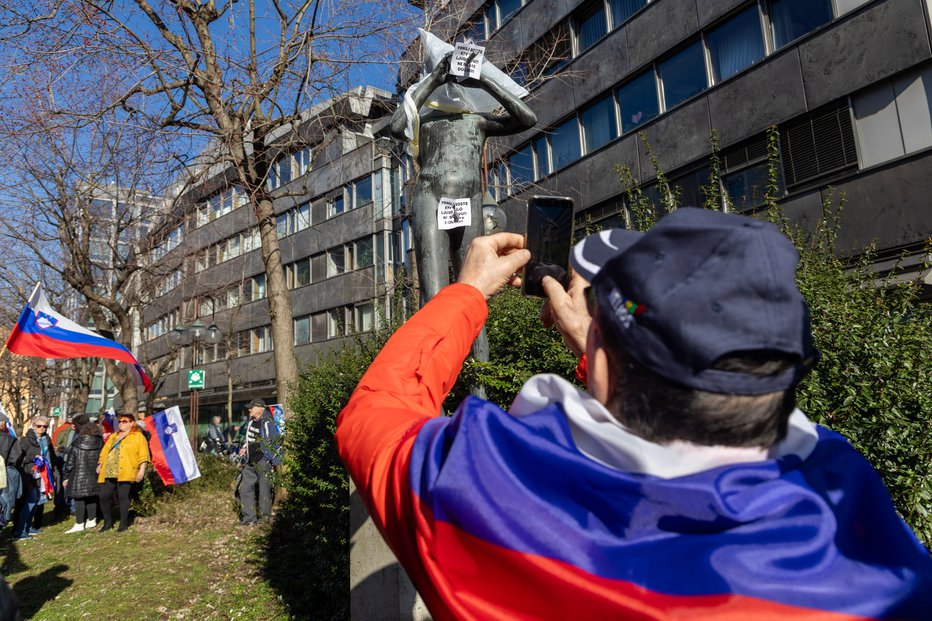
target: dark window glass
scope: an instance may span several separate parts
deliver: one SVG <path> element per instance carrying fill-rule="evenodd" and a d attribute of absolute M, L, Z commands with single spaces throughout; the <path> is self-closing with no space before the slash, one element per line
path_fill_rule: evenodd
<path fill-rule="evenodd" d="M 497 0 L 499 19 L 498 26 L 501 27 L 522 5 L 522 0 Z"/>
<path fill-rule="evenodd" d="M 466 27 L 462 34 L 464 39 L 472 39 L 475 43 L 480 43 L 484 42 L 486 38 L 485 17 L 481 12 L 480 14 L 474 17 Z"/>
<path fill-rule="evenodd" d="M 311 316 L 311 332 L 312 340 L 316 342 L 323 341 L 328 338 L 327 327 L 327 313 L 318 313 Z"/>
<path fill-rule="evenodd" d="M 759 206 L 763 204 L 769 178 L 767 161 L 740 171 L 723 176 L 722 180 L 729 203 L 734 209 L 739 211 Z"/>
<path fill-rule="evenodd" d="M 511 175 L 511 184 L 515 189 L 531 183 L 534 179 L 534 173 L 532 149 L 530 143 L 525 147 L 511 155 L 509 159 L 509 167 Z"/>
<path fill-rule="evenodd" d="M 604 7 L 600 0 L 598 6 L 579 18 L 577 22 L 577 35 L 578 51 L 580 54 L 598 41 L 607 34 L 607 22 Z"/>
<path fill-rule="evenodd" d="M 755 4 L 707 34 L 707 39 L 715 82 L 722 81 L 764 58 L 764 43 L 758 10 Z"/>
<path fill-rule="evenodd" d="M 621 111 L 622 125 L 623 132 L 628 132 L 657 116 L 659 112 L 659 105 L 655 79 L 653 71 L 649 70 L 621 87 L 617 92 L 618 99 Z"/>
<path fill-rule="evenodd" d="M 356 241 L 356 269 L 360 269 L 369 267 L 373 265 L 373 246 L 372 237 L 367 238 Z"/>
<path fill-rule="evenodd" d="M 688 47 L 659 65 L 660 75 L 664 94 L 665 108 L 669 109 L 706 89 L 708 84 L 706 77 L 704 56 L 701 42 L 698 41 Z"/>
<path fill-rule="evenodd" d="M 331 215 L 336 215 L 344 213 L 344 199 L 342 195 L 333 199 L 331 205 Z"/>
<path fill-rule="evenodd" d="M 587 153 L 594 151 L 617 137 L 617 123 L 613 96 L 609 95 L 581 113 L 581 117 Z"/>
<path fill-rule="evenodd" d="M 371 176 L 356 180 L 356 206 L 358 207 L 373 202 L 372 181 Z"/>
<path fill-rule="evenodd" d="M 279 181 L 280 185 L 284 185 L 290 182 L 292 178 L 291 156 L 289 155 L 278 161 L 279 175 Z"/>
<path fill-rule="evenodd" d="M 779 48 L 817 28 L 831 21 L 832 17 L 832 11 L 831 0 L 773 0 L 770 9 L 770 15 L 773 26 L 775 45 Z"/>
<path fill-rule="evenodd" d="M 327 278 L 327 263 L 325 254 L 322 253 L 311 257 L 311 269 L 313 281 L 318 282 Z"/>
<path fill-rule="evenodd" d="M 577 119 L 574 117 L 564 124 L 553 130 L 550 136 L 551 154 L 553 169 L 558 170 L 569 164 L 578 160 L 581 154 Z"/>
<path fill-rule="evenodd" d="M 610 5 L 613 27 L 616 28 L 638 11 L 646 5 L 646 0 L 610 0 Z"/>
<path fill-rule="evenodd" d="M 295 345 L 307 343 L 310 341 L 310 319 L 308 316 L 300 318 L 294 320 Z"/>
<path fill-rule="evenodd" d="M 308 259 L 304 259 L 295 264 L 295 286 L 300 287 L 310 284 L 310 262 Z"/>
<path fill-rule="evenodd" d="M 685 207 L 703 207 L 705 203 L 705 193 L 709 184 L 710 170 L 707 166 L 678 177 L 671 181 L 671 185 L 679 200 L 679 205 Z"/>
<path fill-rule="evenodd" d="M 537 175 L 535 179 L 539 179 L 547 175 L 551 172 L 547 147 L 547 142 L 545 138 L 539 138 L 533 142 L 533 147 L 535 155 Z"/>

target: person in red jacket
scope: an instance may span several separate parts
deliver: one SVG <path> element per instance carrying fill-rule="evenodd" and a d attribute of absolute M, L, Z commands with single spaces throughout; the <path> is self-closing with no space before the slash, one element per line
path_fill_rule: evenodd
<path fill-rule="evenodd" d="M 507 284 L 529 259 L 521 237 L 508 233 L 479 238 L 472 243 L 457 284 L 446 287 L 397 331 L 371 365 L 337 420 L 337 447 L 370 514 L 436 619 L 814 619 L 841 621 L 887 618 L 925 620 L 932 609 L 932 559 L 897 513 L 877 473 L 840 435 L 812 423 L 795 405 L 795 387 L 817 359 L 805 303 L 794 281 L 797 255 L 790 241 L 768 222 L 700 209 L 680 209 L 665 217 L 649 232 L 603 231 L 578 243 L 570 259 L 578 275 L 567 292 L 554 281 L 545 280 L 550 316 L 576 351 L 585 351 L 587 392 L 552 374 L 536 376 L 527 381 L 508 411 L 476 397 L 467 397 L 452 417 L 441 416 L 441 407 L 488 312 L 486 302 Z"/>

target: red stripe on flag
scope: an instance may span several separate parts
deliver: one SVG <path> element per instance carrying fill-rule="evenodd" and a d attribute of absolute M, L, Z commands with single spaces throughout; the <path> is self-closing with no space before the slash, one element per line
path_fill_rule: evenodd
<path fill-rule="evenodd" d="M 84 344 L 76 344 L 48 337 L 41 334 L 30 334 L 27 339 L 25 334 L 21 333 L 21 338 L 8 340 L 8 348 L 12 353 L 29 356 L 49 358 L 100 357 L 114 359 L 130 364 L 138 364 L 132 355 L 121 349 L 107 346 Z"/>
<path fill-rule="evenodd" d="M 143 419 L 145 427 L 150 433 L 149 445 L 153 466 L 165 485 L 174 485 L 175 481 L 164 454 L 162 445 L 152 415 Z"/>
<path fill-rule="evenodd" d="M 447 522 L 435 522 L 431 538 L 418 537 L 422 552 L 420 559 L 432 584 L 417 586 L 437 619 L 618 619 L 643 620 L 678 619 L 728 621 L 782 621 L 788 619 L 802 619 L 818 621 L 866 621 L 866 617 L 786 605 L 754 597 L 730 594 L 692 596 L 670 595 L 652 591 L 626 581 L 609 579 L 588 573 L 575 566 L 543 557 L 505 549 L 465 533 Z M 427 522 L 421 515 L 418 521 L 425 526 Z M 411 576 L 424 575 L 415 570 Z"/>

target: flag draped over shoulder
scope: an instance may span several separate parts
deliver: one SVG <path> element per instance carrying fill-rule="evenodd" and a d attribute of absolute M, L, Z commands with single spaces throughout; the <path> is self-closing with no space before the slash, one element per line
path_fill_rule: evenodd
<path fill-rule="evenodd" d="M 145 428 L 151 433 L 149 444 L 153 466 L 165 485 L 170 485 L 188 482 L 200 476 L 194 452 L 185 431 L 185 426 L 178 407 L 174 406 L 144 419 Z"/>
<path fill-rule="evenodd" d="M 58 359 L 88 357 L 108 358 L 126 363 L 138 376 L 138 383 L 142 384 L 147 392 L 152 391 L 152 385 L 138 361 L 126 347 L 114 341 L 103 337 L 81 326 L 53 310 L 45 297 L 41 284 L 37 286 L 7 340 L 6 346 L 12 353 L 50 359 Z"/>

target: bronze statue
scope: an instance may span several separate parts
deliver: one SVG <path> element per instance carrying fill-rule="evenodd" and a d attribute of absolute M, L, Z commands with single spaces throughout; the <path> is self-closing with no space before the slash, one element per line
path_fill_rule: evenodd
<path fill-rule="evenodd" d="M 419 146 L 415 156 L 420 167 L 412 196 L 416 255 L 422 306 L 450 281 L 449 264 L 452 259 L 454 278 L 458 275 L 470 243 L 474 237 L 483 235 L 482 200 L 482 162 L 483 148 L 487 137 L 515 134 L 536 125 L 536 116 L 525 103 L 484 72 L 477 78 L 460 79 L 450 73 L 451 54 L 447 54 L 436 66 L 426 79 L 415 88 L 412 94 L 414 109 L 419 111 L 436 88 L 456 79 L 462 86 L 482 89 L 496 99 L 505 109 L 505 115 L 486 113 L 461 113 L 433 110 L 421 116 L 417 134 Z M 442 199 L 469 199 L 470 224 L 442 231 L 438 222 L 438 209 Z M 400 105 L 392 118 L 391 132 L 396 138 L 404 139 L 408 120 L 404 106 Z"/>

